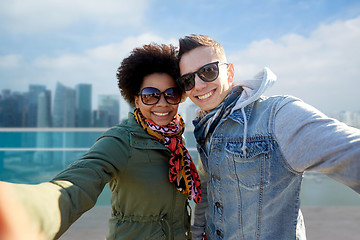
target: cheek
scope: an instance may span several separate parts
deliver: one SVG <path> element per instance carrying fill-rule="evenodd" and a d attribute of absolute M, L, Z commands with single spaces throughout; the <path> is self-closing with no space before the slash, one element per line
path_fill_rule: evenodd
<path fill-rule="evenodd" d="M 174 105 L 173 108 L 176 113 L 178 112 L 178 109 L 179 105 Z"/>
<path fill-rule="evenodd" d="M 144 117 L 150 119 L 151 117 L 151 109 L 148 107 L 144 105 L 140 105 L 139 108 Z"/>
<path fill-rule="evenodd" d="M 194 96 L 196 92 L 194 91 L 195 89 L 194 88 L 191 90 L 186 92 L 186 96 L 190 98 L 190 99 L 194 99 L 195 97 Z"/>
<path fill-rule="evenodd" d="M 179 105 L 174 106 L 173 104 L 172 107 L 172 116 L 170 117 L 174 117 L 178 112 L 178 109 Z"/>
<path fill-rule="evenodd" d="M 220 83 L 219 81 L 219 85 L 221 85 L 221 88 L 225 91 L 226 91 L 230 88 L 231 82 L 231 80 L 229 79 L 227 74 L 224 74 L 220 77 L 222 77 Z"/>

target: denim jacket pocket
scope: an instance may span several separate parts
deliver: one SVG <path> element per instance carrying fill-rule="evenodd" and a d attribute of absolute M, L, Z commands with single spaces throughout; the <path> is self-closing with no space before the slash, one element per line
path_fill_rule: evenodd
<path fill-rule="evenodd" d="M 225 148 L 227 157 L 233 162 L 234 166 L 234 173 L 239 182 L 239 184 L 247 189 L 257 189 L 261 186 L 267 185 L 269 183 L 270 173 L 270 164 L 268 159 L 268 155 L 270 151 L 270 142 L 263 140 L 256 141 L 246 142 L 248 151 L 244 154 L 241 148 L 243 143 L 235 142 L 228 142 Z"/>

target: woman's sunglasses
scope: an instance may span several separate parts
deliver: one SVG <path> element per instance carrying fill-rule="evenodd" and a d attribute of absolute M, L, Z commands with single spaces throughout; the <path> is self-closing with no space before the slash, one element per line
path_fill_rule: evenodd
<path fill-rule="evenodd" d="M 177 84 L 185 91 L 188 91 L 192 89 L 195 85 L 195 74 L 197 74 L 200 79 L 206 82 L 211 82 L 217 79 L 217 78 L 219 74 L 219 61 L 215 62 L 209 63 L 201 67 L 196 71 L 192 73 L 188 73 L 183 75 L 176 80 Z M 226 63 L 220 63 L 223 64 L 228 64 Z"/>
<path fill-rule="evenodd" d="M 179 104 L 181 100 L 182 96 L 182 91 L 178 88 L 169 88 L 162 92 L 159 89 L 151 87 L 145 87 L 137 94 L 141 96 L 141 98 L 142 102 L 146 105 L 153 105 L 157 104 L 160 100 L 162 94 L 164 97 L 167 103 L 173 105 Z"/>

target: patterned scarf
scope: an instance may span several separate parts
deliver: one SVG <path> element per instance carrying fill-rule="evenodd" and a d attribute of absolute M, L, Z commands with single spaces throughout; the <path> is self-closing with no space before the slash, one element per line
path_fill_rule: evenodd
<path fill-rule="evenodd" d="M 171 157 L 169 161 L 169 179 L 176 187 L 178 191 L 188 195 L 188 199 L 193 199 L 195 203 L 199 203 L 201 199 L 201 191 L 200 180 L 196 168 L 188 151 L 183 144 L 182 137 L 185 125 L 183 120 L 178 113 L 171 122 L 166 126 L 159 126 L 149 119 L 146 119 L 138 108 L 134 112 L 135 118 L 137 122 L 147 133 L 155 138 L 171 151 Z"/>
<path fill-rule="evenodd" d="M 193 121 L 194 127 L 195 125 L 194 134 L 197 142 L 201 145 L 204 143 L 208 135 L 212 133 L 220 121 L 220 120 L 224 118 L 230 114 L 232 109 L 235 105 L 240 97 L 243 90 L 242 86 L 235 86 L 231 92 L 223 101 L 220 105 L 208 113 L 201 115 Z"/>

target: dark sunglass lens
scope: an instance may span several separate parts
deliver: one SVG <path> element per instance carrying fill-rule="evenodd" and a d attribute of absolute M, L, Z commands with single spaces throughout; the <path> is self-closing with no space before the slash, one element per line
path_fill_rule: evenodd
<path fill-rule="evenodd" d="M 181 91 L 180 93 L 179 89 L 175 88 L 170 88 L 166 90 L 164 94 L 165 96 L 166 101 L 170 104 L 178 104 L 181 100 Z"/>
<path fill-rule="evenodd" d="M 144 88 L 141 92 L 141 96 L 143 103 L 149 105 L 157 103 L 160 96 L 160 91 L 154 88 Z"/>
<path fill-rule="evenodd" d="M 187 74 L 181 77 L 180 78 L 178 82 L 179 84 L 183 89 L 183 90 L 188 91 L 192 89 L 194 87 L 195 83 L 195 78 L 194 80 L 195 76 L 194 73 L 190 73 L 192 74 Z"/>
<path fill-rule="evenodd" d="M 212 63 L 204 66 L 198 71 L 198 75 L 202 80 L 207 81 L 214 81 L 218 76 L 219 71 L 218 66 L 216 63 Z"/>

